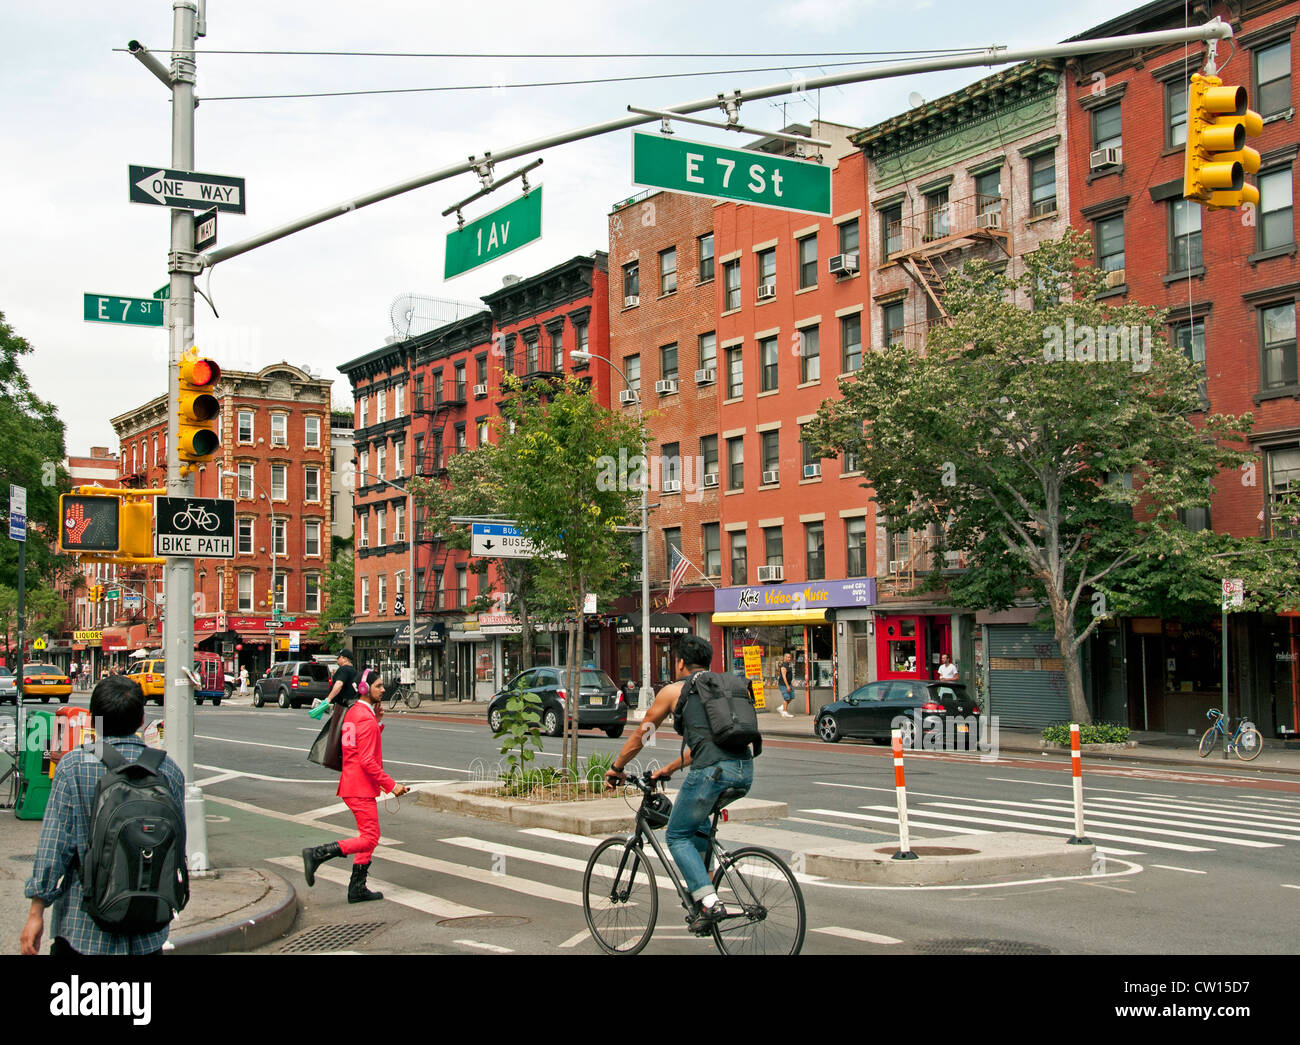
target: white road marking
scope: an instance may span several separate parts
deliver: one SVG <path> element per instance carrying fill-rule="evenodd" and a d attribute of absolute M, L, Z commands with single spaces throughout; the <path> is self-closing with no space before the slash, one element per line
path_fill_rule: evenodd
<path fill-rule="evenodd" d="M 1124 794 L 1157 798 L 1170 797 L 1157 793 L 1085 786 L 1085 796 L 1094 792 L 1105 793 Z M 1020 780 L 1009 778 L 988 777 L 987 780 L 1001 782 L 1072 789 L 1073 785 L 1053 782 L 1025 780 Z"/>
<path fill-rule="evenodd" d="M 894 945 L 904 942 L 892 937 L 842 927 L 830 926 L 832 927 L 813 928 L 813 932 L 864 942 L 885 945 Z"/>
<path fill-rule="evenodd" d="M 1208 805 L 1185 800 L 1174 800 L 1158 803 L 1137 802 L 1123 799 L 1098 799 L 1097 801 L 1116 805 L 1133 806 L 1181 815 L 1196 815 L 1199 819 L 1224 820 L 1234 823 L 1242 823 L 1248 826 L 1271 826 L 1294 827 L 1300 826 L 1296 817 L 1268 815 L 1282 810 L 1254 811 L 1237 810 L 1218 805 Z"/>
<path fill-rule="evenodd" d="M 196 735 L 194 739 L 202 739 L 211 741 L 297 752 L 305 757 L 307 752 L 299 746 L 274 744 L 205 735 Z M 385 759 L 385 765 L 403 765 L 454 773 L 467 774 L 469 770 L 462 768 L 441 766 L 391 759 Z"/>
<path fill-rule="evenodd" d="M 1171 808 L 1163 811 L 1168 815 L 1162 816 L 1143 816 L 1139 813 L 1154 813 L 1162 810 L 1127 804 L 1114 809 L 1117 804 L 1112 800 L 1097 800 L 1085 808 L 1106 820 L 1116 820 L 1162 824 L 1173 827 L 1205 827 L 1231 834 L 1238 834 L 1261 838 L 1281 839 L 1285 841 L 1300 841 L 1300 835 L 1278 833 L 1274 831 L 1253 830 L 1248 827 L 1232 826 L 1241 821 L 1226 817 L 1204 816 Z M 1071 801 L 1063 800 L 1043 800 L 1048 808 L 1071 807 Z M 1146 830 L 1135 826 L 1134 830 Z"/>
<path fill-rule="evenodd" d="M 1300 885 L 1290 884 L 1282 884 L 1282 888 L 1300 889 Z"/>
<path fill-rule="evenodd" d="M 301 784 L 327 785 L 337 788 L 337 779 L 309 778 L 288 778 L 246 771 L 238 771 L 205 764 L 195 763 L 196 768 L 207 770 L 222 774 L 229 774 L 233 777 L 238 777 L 267 782 Z"/>
<path fill-rule="evenodd" d="M 215 784 L 238 778 L 243 774 L 232 771 L 230 772 L 220 773 L 214 776 L 194 781 L 194 786 L 201 788 L 209 787 Z"/>
<path fill-rule="evenodd" d="M 221 805 L 315 829 L 338 837 L 339 828 L 299 814 L 291 814 L 236 800 L 206 794 L 206 800 Z M 386 845 L 403 845 L 402 841 L 381 837 L 380 843 Z"/>
<path fill-rule="evenodd" d="M 480 942 L 468 940 L 455 940 L 456 944 L 480 949 L 499 954 L 507 954 L 514 953 L 512 949 L 507 948 L 496 945 Z"/>
<path fill-rule="evenodd" d="M 825 809 L 807 809 L 799 811 L 810 813 L 892 825 L 896 833 L 898 825 L 897 817 L 878 816 Z M 947 831 L 960 834 L 989 834 L 990 832 L 976 829 L 957 827 L 950 827 L 946 824 L 933 824 L 922 822 L 913 811 L 909 811 L 908 819 L 909 827 L 913 827 Z M 888 810 L 888 807 L 862 807 Z M 944 814 L 937 814 L 941 819 Z"/>
<path fill-rule="evenodd" d="M 1150 864 L 1151 867 L 1169 870 L 1203 875 L 1209 873 L 1205 871 L 1167 865 Z"/>
<path fill-rule="evenodd" d="M 382 892 L 385 899 L 439 918 L 453 918 L 490 915 L 492 912 L 467 906 L 426 893 L 375 878 L 368 878 L 368 885 Z M 346 886 L 350 880 L 350 872 L 326 865 L 315 870 L 315 877 Z M 302 863 L 301 857 L 281 857 L 270 859 L 269 863 L 301 871 Z"/>
<path fill-rule="evenodd" d="M 604 838 L 578 835 L 570 833 L 561 832 L 545 828 L 522 829 L 519 833 L 582 845 L 593 850 L 597 844 Z M 627 838 L 627 834 L 618 837 Z"/>
<path fill-rule="evenodd" d="M 1127 889 L 1120 887 L 1084 880 L 1080 880 L 1080 884 L 1097 888 L 1101 888 L 1110 890 L 1123 892 L 1131 894 L 1135 894 L 1136 890 Z"/>
<path fill-rule="evenodd" d="M 566 949 L 575 947 L 590 937 L 589 931 L 585 929 L 558 945 L 559 948 Z"/>
<path fill-rule="evenodd" d="M 405 728 L 412 728 L 424 730 L 449 732 L 465 734 L 479 732 L 474 730 L 450 727 L 430 726 L 409 722 L 405 723 Z"/>
<path fill-rule="evenodd" d="M 520 893 L 533 897 L 548 899 L 574 906 L 581 907 L 582 899 L 578 891 L 556 887 L 545 883 L 503 874 L 494 874 L 490 869 L 467 866 L 407 852 L 386 849 L 382 846 L 376 850 L 376 857 L 418 868 Z"/>

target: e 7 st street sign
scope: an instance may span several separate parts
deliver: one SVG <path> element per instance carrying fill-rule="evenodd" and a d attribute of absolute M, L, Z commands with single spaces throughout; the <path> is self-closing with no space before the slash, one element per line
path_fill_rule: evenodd
<path fill-rule="evenodd" d="M 83 317 L 85 321 L 162 327 L 164 323 L 164 306 L 162 300 L 84 293 L 83 298 Z"/>
<path fill-rule="evenodd" d="M 832 215 L 831 174 L 829 167 L 815 162 L 748 150 L 727 148 L 653 134 L 633 132 L 633 182 L 639 185 L 781 209 L 827 216 Z"/>

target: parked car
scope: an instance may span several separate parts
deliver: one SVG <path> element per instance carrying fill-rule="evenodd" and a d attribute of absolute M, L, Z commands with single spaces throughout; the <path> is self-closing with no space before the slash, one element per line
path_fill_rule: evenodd
<path fill-rule="evenodd" d="M 165 675 L 165 660 L 161 658 L 146 658 L 138 662 L 127 675 L 141 686 L 147 703 L 150 699 L 156 704 L 161 705 L 164 701 Z"/>
<path fill-rule="evenodd" d="M 22 675 L 22 691 L 25 702 L 39 698 L 44 704 L 52 697 L 59 697 L 62 703 L 67 703 L 71 693 L 71 680 L 65 673 L 53 665 L 41 663 L 23 664 Z"/>
<path fill-rule="evenodd" d="M 0 666 L 0 704 L 7 702 L 16 704 L 18 687 L 13 670 L 5 666 Z"/>
<path fill-rule="evenodd" d="M 565 668 L 545 666 L 530 669 L 514 676 L 503 689 L 492 697 L 488 707 L 488 724 L 494 734 L 501 732 L 506 702 L 514 694 L 527 689 L 535 693 L 542 699 L 540 731 L 551 736 L 562 736 L 565 717 L 565 682 L 568 672 Z M 601 670 L 585 667 L 581 672 L 577 728 L 582 729 L 599 728 L 612 738 L 620 737 L 626 725 L 628 705 L 620 687 Z"/>
<path fill-rule="evenodd" d="M 843 737 L 869 738 L 879 743 L 889 742 L 892 728 L 899 727 L 904 746 L 920 748 L 943 745 L 936 740 L 925 741 L 926 734 L 941 738 L 949 734 L 969 736 L 971 722 L 947 722 L 949 716 L 974 719 L 980 711 L 962 683 L 920 680 L 888 680 L 869 683 L 855 690 L 842 699 L 823 706 L 814 720 L 814 731 L 824 742 L 836 742 Z M 918 716 L 923 734 L 919 739 L 916 735 Z"/>
<path fill-rule="evenodd" d="M 274 700 L 281 708 L 296 708 L 311 704 L 318 698 L 324 699 L 330 688 L 330 672 L 327 666 L 312 660 L 290 660 L 276 663 L 253 685 L 253 706 L 261 708 L 268 701 Z"/>

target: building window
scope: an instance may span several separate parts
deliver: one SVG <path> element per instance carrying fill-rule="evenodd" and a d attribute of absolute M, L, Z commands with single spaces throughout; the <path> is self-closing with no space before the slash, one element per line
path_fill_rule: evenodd
<path fill-rule="evenodd" d="M 304 468 L 304 501 L 310 503 L 319 503 L 321 499 L 320 480 L 320 468 L 312 466 Z"/>
<path fill-rule="evenodd" d="M 741 289 L 740 266 L 739 260 L 724 263 L 724 311 L 731 311 L 739 308 L 741 304 Z"/>
<path fill-rule="evenodd" d="M 862 364 L 861 323 L 861 314 L 857 313 L 849 316 L 841 317 L 840 322 L 842 353 L 842 373 L 852 373 L 861 368 Z"/>
<path fill-rule="evenodd" d="M 468 597 L 467 566 L 461 565 L 456 567 L 457 591 L 456 589 L 458 607 L 464 607 L 468 605 Z"/>
<path fill-rule="evenodd" d="M 242 444 L 252 444 L 254 437 L 254 415 L 252 411 L 246 411 L 242 410 L 238 412 L 238 426 L 237 441 Z"/>
<path fill-rule="evenodd" d="M 485 418 L 479 418 L 476 423 L 476 446 L 479 447 L 485 446 L 489 441 L 489 435 L 488 420 Z"/>
<path fill-rule="evenodd" d="M 698 368 L 703 369 L 716 369 L 717 363 L 717 348 L 716 335 L 713 331 L 698 336 Z"/>
<path fill-rule="evenodd" d="M 277 557 L 287 556 L 287 522 L 283 519 L 274 519 L 272 523 L 273 545 L 273 555 Z"/>
<path fill-rule="evenodd" d="M 1294 243 L 1293 190 L 1291 167 L 1260 174 L 1258 178 L 1258 186 L 1260 194 L 1259 214 L 1259 250 L 1265 250 L 1288 246 Z"/>
<path fill-rule="evenodd" d="M 784 565 L 782 527 L 781 526 L 763 528 L 765 547 L 765 564 L 769 566 L 780 566 Z"/>
<path fill-rule="evenodd" d="M 904 304 L 902 300 L 882 307 L 882 337 L 885 344 L 890 345 L 901 341 L 903 337 L 904 315 Z"/>
<path fill-rule="evenodd" d="M 1295 305 L 1293 301 L 1261 310 L 1262 374 L 1264 391 L 1297 386 L 1297 357 Z"/>
<path fill-rule="evenodd" d="M 358 486 L 364 487 L 369 481 L 371 476 L 369 450 L 362 450 L 359 456 L 359 469 L 360 473 Z"/>
<path fill-rule="evenodd" d="M 744 468 L 743 437 L 738 437 L 727 439 L 728 467 L 729 465 L 728 490 L 742 490 L 744 485 Z"/>
<path fill-rule="evenodd" d="M 761 465 L 765 481 L 767 472 L 775 472 L 779 470 L 779 430 L 760 433 L 760 453 Z"/>
<path fill-rule="evenodd" d="M 484 353 L 475 357 L 475 384 L 484 385 L 487 383 L 487 357 Z"/>
<path fill-rule="evenodd" d="M 979 175 L 975 178 L 976 206 L 977 214 L 981 216 L 993 214 L 1001 218 L 1002 214 L 1001 177 L 1002 171 L 1000 167 L 998 169 Z M 999 224 L 998 219 L 993 220 Z"/>
<path fill-rule="evenodd" d="M 709 523 L 702 526 L 703 567 L 705 575 L 709 577 L 721 577 L 720 523 Z"/>
<path fill-rule="evenodd" d="M 659 261 L 660 295 L 664 296 L 676 293 L 677 285 L 676 252 L 675 247 L 659 252 Z"/>
<path fill-rule="evenodd" d="M 815 326 L 803 327 L 797 332 L 800 342 L 801 383 L 815 382 L 820 380 L 820 360 L 819 327 Z"/>
<path fill-rule="evenodd" d="M 925 241 L 932 241 L 944 238 L 949 234 L 949 196 L 947 188 L 924 195 L 925 205 Z"/>
<path fill-rule="evenodd" d="M 856 218 L 842 223 L 838 227 L 838 253 L 843 254 L 856 253 L 859 249 L 859 223 Z"/>
<path fill-rule="evenodd" d="M 1185 146 L 1187 138 L 1187 117 L 1188 83 L 1181 79 L 1165 84 L 1165 98 L 1166 128 L 1165 143 L 1167 148 Z"/>
<path fill-rule="evenodd" d="M 320 613 L 320 577 L 316 574 L 305 574 L 304 579 L 305 598 L 304 603 L 304 611 L 308 613 Z"/>
<path fill-rule="evenodd" d="M 401 504 L 394 505 L 394 531 L 393 538 L 395 542 L 400 542 L 406 540 L 406 522 L 405 517 L 406 511 L 405 506 Z"/>
<path fill-rule="evenodd" d="M 625 299 L 639 296 L 639 262 L 632 262 L 623 266 L 623 282 Z"/>
<path fill-rule="evenodd" d="M 387 390 L 383 389 L 376 396 L 376 415 L 375 419 L 377 424 L 386 421 L 387 417 L 386 409 L 387 403 Z"/>
<path fill-rule="evenodd" d="M 813 523 L 805 525 L 807 580 L 820 580 L 825 578 L 825 560 L 824 523 Z"/>
<path fill-rule="evenodd" d="M 1124 220 L 1122 215 L 1115 216 L 1094 222 L 1094 235 L 1097 257 L 1097 267 L 1103 271 L 1108 272 L 1125 270 L 1124 237 Z"/>
<path fill-rule="evenodd" d="M 660 371 L 662 380 L 671 380 L 676 381 L 678 377 L 678 347 L 676 343 L 660 347 Z"/>
<path fill-rule="evenodd" d="M 801 464 L 805 467 L 812 465 L 819 465 L 821 460 L 814 451 L 812 443 L 805 439 L 802 427 L 800 430 Z"/>
<path fill-rule="evenodd" d="M 1178 199 L 1169 203 L 1170 253 L 1170 272 L 1184 272 L 1202 265 L 1201 239 L 1201 205 L 1193 200 Z"/>
<path fill-rule="evenodd" d="M 666 489 L 666 484 L 670 482 L 676 482 L 680 485 L 682 476 L 680 452 L 680 443 L 674 442 L 662 444 L 661 449 L 661 489 Z"/>
<path fill-rule="evenodd" d="M 377 546 L 382 547 L 386 545 L 387 541 L 386 529 L 387 515 L 386 509 L 379 509 L 376 513 L 376 542 Z"/>
<path fill-rule="evenodd" d="M 747 585 L 747 534 L 744 530 L 730 533 L 731 585 Z"/>
<path fill-rule="evenodd" d="M 387 441 L 376 446 L 376 474 L 379 479 L 387 478 Z"/>
<path fill-rule="evenodd" d="M 1122 131 L 1121 106 L 1119 101 L 1093 110 L 1092 115 L 1093 150 L 1112 148 L 1122 147 Z"/>
<path fill-rule="evenodd" d="M 716 477 L 719 469 L 719 451 L 717 435 L 702 436 L 700 440 L 701 468 L 701 475 L 705 476 L 712 475 Z"/>
<path fill-rule="evenodd" d="M 1300 526 L 1294 520 L 1300 509 L 1296 506 L 1300 500 L 1300 447 L 1268 450 L 1267 457 L 1269 492 L 1269 536 L 1275 538 L 1300 538 Z"/>
<path fill-rule="evenodd" d="M 394 441 L 394 477 L 399 478 L 403 477 L 405 473 L 404 466 L 404 441 L 400 438 Z"/>
<path fill-rule="evenodd" d="M 271 446 L 287 446 L 287 425 L 288 415 L 281 413 L 272 413 L 271 418 Z"/>
<path fill-rule="evenodd" d="M 537 373 L 539 369 L 539 343 L 536 339 L 525 341 L 526 374 L 530 374 Z"/>
<path fill-rule="evenodd" d="M 841 460 L 841 472 L 846 475 L 856 473 L 860 471 L 860 461 L 858 455 L 852 451 L 846 450 L 843 454 Z"/>
<path fill-rule="evenodd" d="M 817 265 L 818 255 L 818 246 L 816 234 L 812 234 L 797 241 L 798 269 L 798 284 L 800 289 L 816 286 L 818 281 Z"/>
<path fill-rule="evenodd" d="M 733 399 L 743 396 L 743 361 L 742 346 L 736 346 L 726 349 L 727 375 L 727 399 Z"/>
<path fill-rule="evenodd" d="M 321 553 L 321 522 L 314 520 L 310 520 L 305 523 L 304 530 L 304 555 L 310 557 L 319 557 Z"/>
<path fill-rule="evenodd" d="M 466 453 L 467 445 L 466 424 L 462 422 L 455 426 L 455 453 Z"/>
<path fill-rule="evenodd" d="M 1193 532 L 1205 531 L 1211 529 L 1209 509 L 1206 505 L 1199 507 L 1178 509 L 1177 515 L 1180 522 L 1188 531 Z"/>
<path fill-rule="evenodd" d="M 1032 157 L 1029 161 L 1029 168 L 1031 219 L 1056 212 L 1057 208 L 1055 150 Z"/>
<path fill-rule="evenodd" d="M 364 428 L 368 426 L 369 400 L 368 396 L 362 395 L 359 400 L 359 417 L 358 428 Z"/>
<path fill-rule="evenodd" d="M 399 384 L 395 389 L 395 417 L 401 417 L 406 415 L 406 388 L 404 384 Z"/>
<path fill-rule="evenodd" d="M 1207 394 L 1205 356 L 1205 321 L 1201 319 L 1174 325 L 1172 342 L 1181 349 L 1195 368 L 1197 373 L 1198 389 L 1202 403 L 1207 402 Z"/>
<path fill-rule="evenodd" d="M 663 531 L 665 543 L 664 569 L 666 578 L 671 575 L 671 565 L 674 560 L 673 551 L 681 554 L 682 550 L 681 543 L 681 528 L 665 528 Z"/>
<path fill-rule="evenodd" d="M 699 276 L 699 283 L 708 282 L 714 278 L 714 242 L 712 232 L 698 238 Z"/>
<path fill-rule="evenodd" d="M 850 577 L 866 576 L 866 544 L 865 519 L 860 517 L 846 520 L 846 547 L 847 551 L 846 568 L 846 575 Z"/>
<path fill-rule="evenodd" d="M 250 572 L 240 572 L 238 579 L 238 591 L 237 604 L 239 612 L 251 612 L 254 607 L 254 574 Z"/>
<path fill-rule="evenodd" d="M 879 210 L 879 216 L 881 231 L 882 253 L 882 262 L 887 262 L 891 255 L 902 250 L 902 203 Z"/>
<path fill-rule="evenodd" d="M 367 548 L 370 546 L 369 533 L 370 528 L 368 512 L 359 512 L 357 518 L 358 548 Z"/>
<path fill-rule="evenodd" d="M 1254 55 L 1254 65 L 1256 89 L 1252 97 L 1256 110 L 1264 117 L 1292 109 L 1290 77 L 1290 43 L 1288 39 L 1276 44 L 1256 51 Z"/>
<path fill-rule="evenodd" d="M 575 324 L 577 350 L 585 352 L 589 350 L 589 325 L 586 321 Z"/>
<path fill-rule="evenodd" d="M 387 577 L 383 574 L 377 575 L 377 600 L 378 612 L 382 615 L 387 613 Z"/>
<path fill-rule="evenodd" d="M 440 370 L 433 375 L 434 393 L 434 399 L 435 405 L 441 405 L 445 400 L 444 388 L 445 382 L 444 373 Z M 513 341 L 507 357 L 508 361 L 506 369 L 513 371 Z"/>
<path fill-rule="evenodd" d="M 760 369 L 760 391 L 764 392 L 776 390 L 778 386 L 779 374 L 779 345 L 777 337 L 771 337 L 759 341 Z"/>
<path fill-rule="evenodd" d="M 254 495 L 254 482 L 253 465 L 248 463 L 239 463 L 238 468 L 237 496 L 242 499 L 252 499 Z"/>
<path fill-rule="evenodd" d="M 759 288 L 770 287 L 774 289 L 776 281 L 776 252 L 774 247 L 757 253 L 757 283 Z"/>
<path fill-rule="evenodd" d="M 253 554 L 253 541 L 254 521 L 249 518 L 240 518 L 237 523 L 237 550 L 239 554 Z"/>
<path fill-rule="evenodd" d="M 321 445 L 321 418 L 314 416 L 307 416 L 304 420 L 304 447 L 310 449 L 319 449 Z"/>
<path fill-rule="evenodd" d="M 274 463 L 271 467 L 271 495 L 273 500 L 287 500 L 287 466 Z"/>
<path fill-rule="evenodd" d="M 629 388 L 633 391 L 639 393 L 641 385 L 641 360 L 639 354 L 626 357 L 624 367 L 628 382 Z"/>

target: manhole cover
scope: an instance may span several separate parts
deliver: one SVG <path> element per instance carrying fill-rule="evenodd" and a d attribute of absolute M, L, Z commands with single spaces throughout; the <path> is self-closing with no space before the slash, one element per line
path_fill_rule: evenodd
<path fill-rule="evenodd" d="M 296 936 L 281 947 L 279 953 L 303 953 L 322 952 L 348 949 L 377 930 L 384 927 L 386 923 L 342 923 L 314 927 Z"/>
<path fill-rule="evenodd" d="M 444 919 L 436 923 L 441 927 L 464 929 L 484 929 L 517 927 L 529 924 L 531 919 L 520 916 L 492 915 L 481 915 Z"/>
<path fill-rule="evenodd" d="M 919 953 L 932 954 L 965 954 L 1042 955 L 1056 953 L 1052 949 L 1020 941 L 988 939 L 940 939 L 919 942 L 914 946 Z"/>
<path fill-rule="evenodd" d="M 971 855 L 978 853 L 978 850 L 966 848 L 933 846 L 912 846 L 910 851 L 919 856 L 948 856 Z M 885 847 L 874 850 L 878 853 L 891 856 L 898 851 L 898 847 Z"/>

